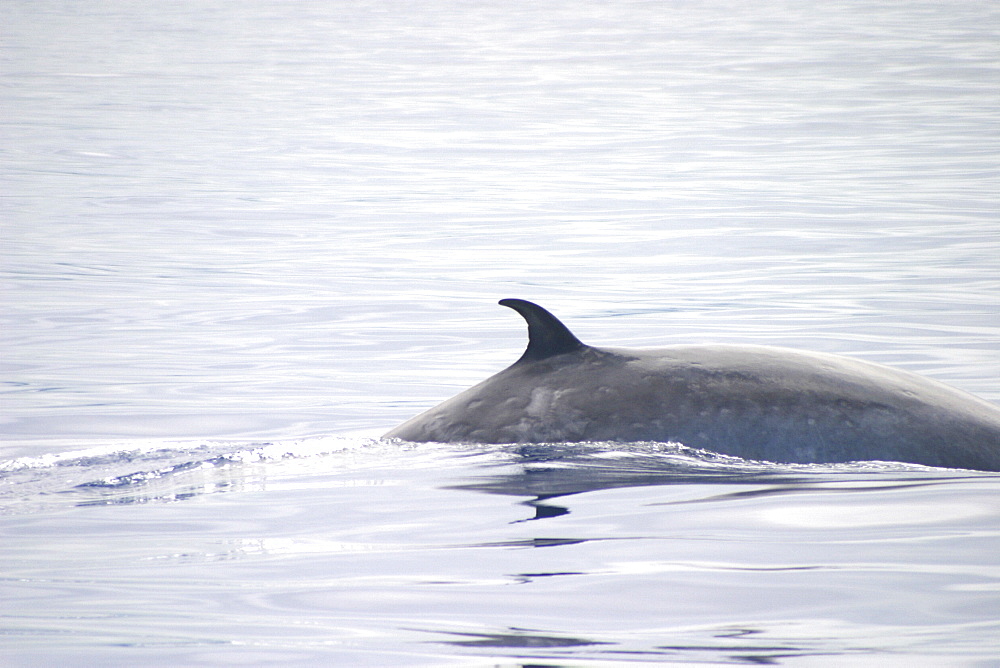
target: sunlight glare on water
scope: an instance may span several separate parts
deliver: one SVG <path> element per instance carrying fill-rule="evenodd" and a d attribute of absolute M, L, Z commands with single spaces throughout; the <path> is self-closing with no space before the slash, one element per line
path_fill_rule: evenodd
<path fill-rule="evenodd" d="M 882 503 L 875 507 L 864 506 L 854 509 L 814 505 L 797 505 L 773 510 L 765 513 L 762 519 L 770 523 L 794 527 L 832 529 L 858 527 L 895 526 L 915 524 L 935 524 L 958 520 L 989 517 L 995 513 L 990 499 L 984 499 L 981 503 L 968 502 L 959 504 L 922 503 L 914 502 L 894 504 Z"/>

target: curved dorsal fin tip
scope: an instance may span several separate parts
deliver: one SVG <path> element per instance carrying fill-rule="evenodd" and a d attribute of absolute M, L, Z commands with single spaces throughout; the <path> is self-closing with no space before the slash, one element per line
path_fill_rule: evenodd
<path fill-rule="evenodd" d="M 566 326 L 547 310 L 531 302 L 520 299 L 509 298 L 500 300 L 498 304 L 511 308 L 519 313 L 528 323 L 528 346 L 519 361 L 535 361 L 577 350 L 586 347 L 570 331 Z"/>

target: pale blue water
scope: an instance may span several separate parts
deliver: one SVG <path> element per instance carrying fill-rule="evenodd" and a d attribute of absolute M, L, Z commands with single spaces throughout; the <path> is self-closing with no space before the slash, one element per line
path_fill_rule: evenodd
<path fill-rule="evenodd" d="M 540 448 L 407 445 L 377 440 L 386 429 L 511 363 L 525 344 L 523 321 L 494 303 L 503 296 L 529 298 L 553 310 L 587 343 L 629 346 L 711 341 L 769 343 L 851 355 L 916 371 L 1000 403 L 1000 113 L 999 8 L 984 3 L 654 3 L 650 2 L 366 3 L 172 2 L 151 7 L 119 0 L 82 3 L 6 2 L 0 36 L 0 217 L 3 288 L 0 482 L 0 652 L 9 665 L 604 665 L 656 663 L 819 665 L 998 665 L 1000 639 L 1000 479 L 998 475 L 871 463 L 834 467 L 788 467 L 721 459 L 661 444 Z"/>

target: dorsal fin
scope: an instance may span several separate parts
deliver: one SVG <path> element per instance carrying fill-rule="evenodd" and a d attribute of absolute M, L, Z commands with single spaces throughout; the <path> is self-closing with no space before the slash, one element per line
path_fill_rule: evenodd
<path fill-rule="evenodd" d="M 502 299 L 499 304 L 514 309 L 527 321 L 529 341 L 525 351 L 518 362 L 535 361 L 585 348 L 585 344 L 578 340 L 562 322 L 545 309 L 529 301 L 518 299 Z"/>

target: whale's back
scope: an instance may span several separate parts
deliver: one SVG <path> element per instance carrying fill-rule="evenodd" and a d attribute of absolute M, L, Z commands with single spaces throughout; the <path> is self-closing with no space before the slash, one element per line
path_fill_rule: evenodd
<path fill-rule="evenodd" d="M 1000 408 L 967 393 L 913 373 L 840 356 L 766 346 L 682 345 L 649 350 L 603 349 L 583 345 L 550 314 L 538 315 L 536 305 L 516 300 L 504 300 L 526 314 L 531 326 L 546 333 L 512 366 L 390 431 L 387 436 L 417 441 L 494 443 L 612 441 L 646 441 L 673 442 L 749 459 L 801 463 L 885 460 L 947 467 L 1000 470 Z"/>

